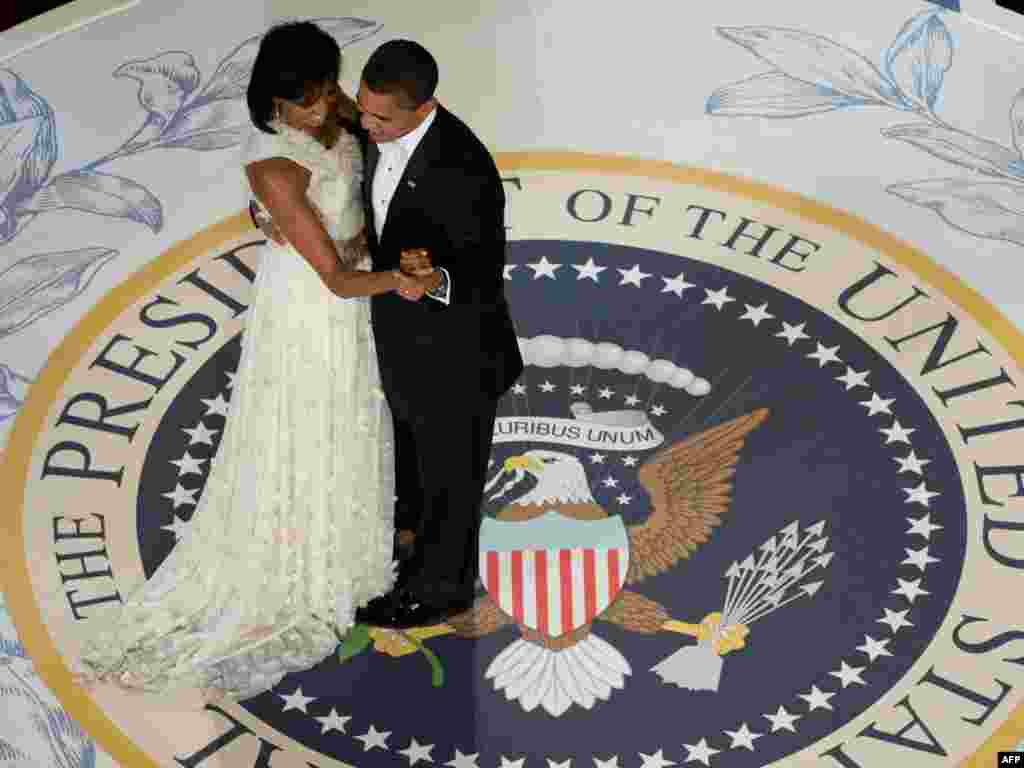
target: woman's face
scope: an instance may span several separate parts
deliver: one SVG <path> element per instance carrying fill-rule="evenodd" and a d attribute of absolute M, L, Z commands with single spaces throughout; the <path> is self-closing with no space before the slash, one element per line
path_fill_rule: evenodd
<path fill-rule="evenodd" d="M 282 118 L 289 124 L 298 128 L 310 130 L 318 129 L 324 125 L 328 116 L 334 114 L 337 109 L 340 92 L 340 85 L 332 80 L 310 87 L 304 98 L 298 101 L 278 100 Z"/>

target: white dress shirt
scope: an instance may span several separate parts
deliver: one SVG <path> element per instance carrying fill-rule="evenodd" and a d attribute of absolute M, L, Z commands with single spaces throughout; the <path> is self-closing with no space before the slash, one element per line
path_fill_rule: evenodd
<path fill-rule="evenodd" d="M 425 119 L 412 131 L 392 141 L 376 144 L 380 154 L 371 187 L 375 229 L 379 240 L 386 223 L 389 207 L 410 159 L 435 118 L 437 111 L 436 106 Z M 449 273 L 444 268 L 440 268 L 444 278 L 440 287 L 435 291 L 428 292 L 427 295 L 445 304 L 449 303 L 451 284 Z"/>

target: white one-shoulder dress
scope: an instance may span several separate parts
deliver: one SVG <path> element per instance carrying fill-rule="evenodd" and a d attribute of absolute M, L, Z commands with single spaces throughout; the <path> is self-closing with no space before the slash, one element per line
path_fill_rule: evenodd
<path fill-rule="evenodd" d="M 312 667 L 330 654 L 353 622 L 355 609 L 393 586 L 392 552 L 394 483 L 390 416 L 380 387 L 367 298 L 341 299 L 329 292 L 313 269 L 292 246 L 266 245 L 257 272 L 224 434 L 189 529 L 152 577 L 112 613 L 98 618 L 84 645 L 80 674 L 150 691 L 189 686 L 218 690 L 234 698 L 246 698 L 275 686 L 286 673 Z M 302 133 L 275 122 L 276 135 L 254 131 L 245 151 L 245 163 L 284 156 L 311 171 L 309 194 L 331 236 L 340 243 L 357 236 L 365 222 L 360 197 L 362 161 L 356 140 L 345 132 L 331 150 Z"/>

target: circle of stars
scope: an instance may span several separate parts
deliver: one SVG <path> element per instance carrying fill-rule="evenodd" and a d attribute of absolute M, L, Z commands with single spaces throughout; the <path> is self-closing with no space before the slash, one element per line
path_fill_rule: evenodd
<path fill-rule="evenodd" d="M 834 711 L 830 700 L 847 687 L 868 685 L 864 675 L 872 663 L 885 656 L 893 656 L 889 646 L 901 630 L 914 625 L 908 617 L 916 601 L 930 594 L 923 585 L 926 568 L 940 559 L 930 553 L 931 536 L 943 526 L 932 521 L 931 501 L 941 494 L 928 488 L 924 467 L 931 461 L 916 454 L 911 438 L 916 429 L 902 424 L 893 412 L 894 398 L 887 398 L 872 388 L 870 370 L 861 370 L 843 360 L 839 346 L 830 346 L 807 333 L 807 323 L 792 324 L 771 314 L 767 303 L 747 304 L 729 293 L 729 286 L 705 288 L 686 280 L 684 272 L 674 277 L 658 276 L 663 283 L 660 293 L 671 294 L 680 299 L 689 288 L 704 292 L 698 302 L 716 312 L 737 311 L 736 319 L 764 329 L 809 360 L 838 383 L 866 409 L 866 417 L 886 422 L 878 431 L 884 438 L 883 444 L 904 453 L 893 457 L 900 478 L 909 473 L 911 480 L 903 489 L 903 502 L 914 509 L 906 518 L 914 546 L 905 547 L 906 556 L 891 594 L 896 602 L 882 608 L 879 632 L 864 635 L 864 642 L 856 647 L 857 657 L 840 660 L 839 668 L 829 671 L 826 682 L 798 695 L 799 702 L 792 713 L 781 705 L 776 712 L 763 714 L 762 732 L 752 730 L 749 723 L 742 723 L 734 730 L 722 731 L 730 742 L 717 749 L 704 738 L 693 744 L 684 744 L 683 761 L 711 766 L 712 757 L 727 749 L 755 750 L 754 742 L 768 733 L 787 731 L 797 733 L 797 722 L 818 710 Z M 656 276 L 643 272 L 638 264 L 629 269 L 618 269 L 618 288 L 643 288 L 643 280 Z M 566 265 L 550 262 L 545 255 L 539 261 L 524 265 L 533 272 L 533 279 L 557 279 L 556 271 Z M 573 265 L 577 280 L 591 280 L 597 284 L 606 268 L 589 257 L 585 264 Z M 642 755 L 644 768 L 662 768 L 671 764 L 660 751 L 654 755 Z M 618 768 L 617 757 L 605 761 L 594 758 L 596 768 Z M 591 464 L 605 464 L 606 456 L 598 453 L 590 455 Z M 638 461 L 633 456 L 622 457 L 623 466 L 634 467 Z M 610 475 L 601 481 L 604 486 L 614 488 L 618 482 Z M 598 392 L 599 398 L 610 399 L 614 393 L 606 388 Z M 516 265 L 507 266 L 504 279 L 511 280 Z M 553 391 L 555 386 L 547 382 L 539 387 L 545 392 Z M 629 502 L 630 498 L 624 494 L 618 500 L 621 505 Z M 525 394 L 523 385 L 517 385 L 517 394 Z M 573 394 L 582 395 L 582 388 L 575 387 Z"/>
<path fill-rule="evenodd" d="M 221 434 L 229 412 L 229 392 L 233 388 L 235 372 L 226 372 L 227 381 L 222 391 L 212 398 L 201 398 L 203 412 L 193 426 L 181 429 L 189 438 L 182 456 L 169 462 L 177 468 L 177 476 L 174 488 L 161 494 L 162 498 L 168 499 L 171 503 L 170 522 L 160 528 L 174 536 L 175 544 L 187 532 L 191 519 L 182 517 L 179 508 L 191 506 L 193 515 L 198 502 L 198 495 L 202 490 L 215 446 L 214 438 Z M 206 421 L 212 418 L 217 428 L 211 428 Z M 199 457 L 202 452 L 209 454 L 203 458 Z"/>
<path fill-rule="evenodd" d="M 839 346 L 828 346 L 807 333 L 806 323 L 790 324 L 771 313 L 767 304 L 750 305 L 729 294 L 728 285 L 714 290 L 687 281 L 683 272 L 673 277 L 657 276 L 662 282 L 660 293 L 682 298 L 689 289 L 704 290 L 699 302 L 714 311 L 736 310 L 736 319 L 764 329 L 827 373 L 866 409 L 866 417 L 886 422 L 878 431 L 884 438 L 883 445 L 905 455 L 893 455 L 898 477 L 911 476 L 901 501 L 913 507 L 906 519 L 910 526 L 906 533 L 919 548 L 907 547 L 890 603 L 875 622 L 887 628 L 865 635 L 855 657 L 841 660 L 822 682 L 797 695 L 797 702 L 762 715 L 764 723 L 741 723 L 733 729 L 723 729 L 721 738 L 702 737 L 693 743 L 682 743 L 682 751 L 669 757 L 664 749 L 637 753 L 641 768 L 667 768 L 681 764 L 712 765 L 717 755 L 738 749 L 755 752 L 757 740 L 777 732 L 797 733 L 799 722 L 819 711 L 833 713 L 832 699 L 848 687 L 868 685 L 864 675 L 879 658 L 893 655 L 890 645 L 901 630 L 914 624 L 908 617 L 916 600 L 931 594 L 922 586 L 927 567 L 940 560 L 929 552 L 931 537 L 944 526 L 932 521 L 931 501 L 941 494 L 928 488 L 925 468 L 931 461 L 916 454 L 910 436 L 917 430 L 902 424 L 892 410 L 895 400 L 873 391 L 869 370 L 860 370 L 844 361 Z M 452 768 L 524 768 L 527 758 L 501 755 L 499 764 L 480 765 L 480 754 L 463 752 L 457 748 L 437 755 L 438 747 L 415 739 L 396 739 L 391 731 L 381 731 L 372 723 L 349 730 L 354 717 L 339 714 L 334 706 L 320 715 L 308 709 L 318 698 L 303 695 L 301 687 L 289 694 L 279 694 L 284 712 L 295 710 L 320 722 L 322 735 L 338 733 L 359 744 L 362 751 L 388 750 L 402 757 L 406 766 L 439 765 Z M 542 257 L 536 263 L 505 265 L 504 280 L 513 280 L 512 272 L 521 266 L 532 271 L 532 280 L 572 278 L 572 272 L 557 272 L 566 265 Z M 614 490 L 620 485 L 611 467 L 635 468 L 640 460 L 635 456 L 610 457 L 596 451 L 588 457 L 594 468 L 608 468 L 600 484 Z M 618 289 L 647 288 L 643 281 L 656 276 L 635 265 L 628 269 L 615 268 Z M 607 268 L 590 258 L 584 263 L 571 265 L 576 281 L 589 280 L 599 284 Z M 201 463 L 187 454 L 172 463 L 179 467 L 179 479 L 190 474 L 202 475 Z M 176 506 L 194 503 L 188 495 L 197 492 L 178 485 L 165 495 Z M 188 445 L 209 443 L 215 432 L 206 431 L 201 419 L 194 429 L 186 431 L 193 440 Z M 602 757 L 592 756 L 593 768 L 625 768 L 618 755 Z M 545 756 L 543 768 L 574 768 L 574 758 L 559 760 Z M 220 414 L 221 404 L 217 398 L 205 402 L 208 416 Z M 598 398 L 609 401 L 616 393 L 607 386 L 598 390 Z M 554 392 L 558 386 L 546 380 L 537 386 L 544 393 Z M 662 416 L 668 412 L 659 403 L 650 408 L 651 415 Z M 577 384 L 570 388 L 572 395 L 583 396 L 586 388 Z M 640 400 L 634 395 L 623 397 L 628 407 L 636 406 Z M 620 505 L 628 505 L 633 498 L 623 493 L 616 498 Z M 526 385 L 516 383 L 512 394 L 526 395 Z"/>

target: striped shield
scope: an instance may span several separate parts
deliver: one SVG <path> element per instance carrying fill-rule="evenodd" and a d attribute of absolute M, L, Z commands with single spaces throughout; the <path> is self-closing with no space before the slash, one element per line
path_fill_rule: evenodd
<path fill-rule="evenodd" d="M 589 623 L 612 603 L 623 585 L 629 565 L 628 536 L 619 516 L 595 520 L 576 520 L 551 510 L 529 521 L 509 522 L 485 519 L 482 524 L 480 538 L 480 564 L 481 578 L 488 592 L 502 610 L 518 623 L 550 637 L 557 637 L 573 632 Z"/>

